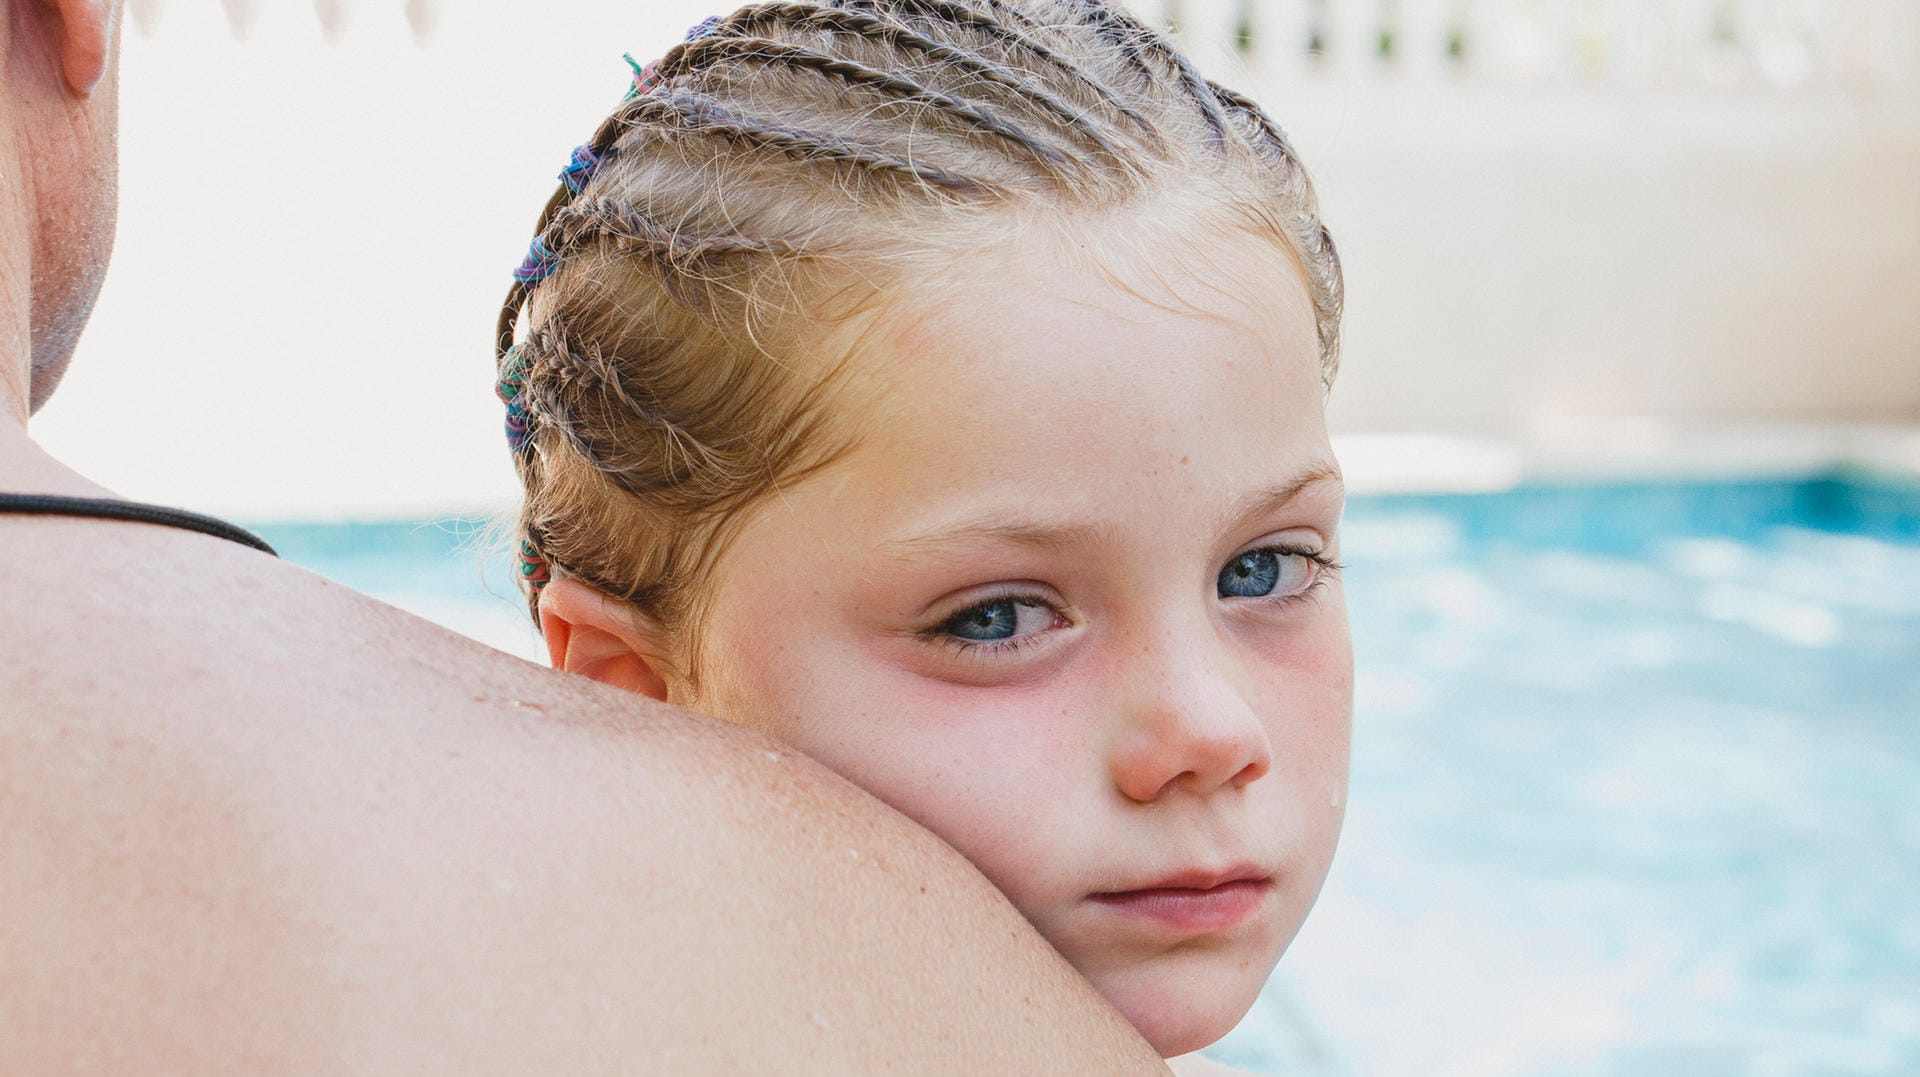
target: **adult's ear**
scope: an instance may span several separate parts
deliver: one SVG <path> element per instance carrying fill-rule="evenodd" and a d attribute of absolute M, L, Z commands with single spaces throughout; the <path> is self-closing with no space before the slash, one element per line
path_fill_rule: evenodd
<path fill-rule="evenodd" d="M 62 37 L 57 45 L 65 80 L 74 93 L 82 97 L 89 96 L 105 75 L 112 53 L 121 5 L 120 0 L 38 0 L 44 7 L 50 7 L 57 16 L 58 31 Z"/>
<path fill-rule="evenodd" d="M 542 590 L 539 603 L 539 619 L 553 667 L 666 702 L 675 673 L 665 635 L 657 624 L 627 603 L 618 601 L 579 581 L 561 578 L 550 581 Z"/>

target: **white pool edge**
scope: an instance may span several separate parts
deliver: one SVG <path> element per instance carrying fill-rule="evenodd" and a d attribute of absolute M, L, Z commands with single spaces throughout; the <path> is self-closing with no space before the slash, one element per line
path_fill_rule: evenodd
<path fill-rule="evenodd" d="M 1338 433 L 1332 439 L 1351 495 L 1495 492 L 1529 484 L 1813 478 L 1849 469 L 1920 481 L 1920 423 L 1826 423 L 1677 420 L 1655 417 L 1543 421 L 1516 435 L 1498 436 L 1405 431 Z"/>

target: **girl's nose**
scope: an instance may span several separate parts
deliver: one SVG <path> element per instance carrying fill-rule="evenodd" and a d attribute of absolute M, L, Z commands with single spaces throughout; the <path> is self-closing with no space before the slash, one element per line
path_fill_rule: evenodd
<path fill-rule="evenodd" d="M 1111 768 L 1117 789 L 1130 800 L 1147 804 L 1177 793 L 1204 794 L 1225 788 L 1243 788 L 1268 773 L 1272 764 L 1272 749 L 1264 722 L 1244 693 L 1232 683 L 1219 659 L 1200 651 L 1181 648 L 1135 668 L 1130 699 L 1120 700 L 1123 715 L 1111 755 Z"/>

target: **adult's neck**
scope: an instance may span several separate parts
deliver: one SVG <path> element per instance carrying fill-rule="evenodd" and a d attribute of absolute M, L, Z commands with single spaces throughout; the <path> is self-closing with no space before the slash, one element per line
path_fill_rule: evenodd
<path fill-rule="evenodd" d="M 31 295 L 36 216 L 24 155 L 25 147 L 4 72 L 0 72 L 0 491 L 100 496 L 108 492 L 58 461 L 31 439 L 28 430 L 31 394 Z"/>
<path fill-rule="evenodd" d="M 38 217 L 31 170 L 27 167 L 29 111 L 22 99 L 21 87 L 28 79 L 25 56 L 14 47 L 24 38 L 26 17 L 22 5 L 0 2 L 0 435 L 23 434 L 31 401 L 31 318 L 32 274 Z M 0 439 L 0 474 L 13 475 L 15 437 Z"/>
<path fill-rule="evenodd" d="M 35 188 L 33 161 L 36 103 L 43 103 L 59 75 L 29 49 L 30 18 L 45 18 L 44 12 L 29 12 L 32 4 L 0 2 L 0 491 L 100 496 L 108 492 L 50 456 L 28 434 L 28 419 L 32 409 L 33 285 L 41 212 Z"/>
<path fill-rule="evenodd" d="M 30 410 L 31 318 L 32 269 L 36 220 L 31 181 L 25 166 L 25 149 L 5 73 L 0 70 L 0 426 L 24 428 Z"/>

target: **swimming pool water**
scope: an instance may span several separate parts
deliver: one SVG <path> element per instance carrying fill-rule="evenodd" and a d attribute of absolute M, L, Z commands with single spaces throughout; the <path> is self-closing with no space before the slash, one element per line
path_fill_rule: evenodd
<path fill-rule="evenodd" d="M 1346 834 L 1321 902 L 1249 1019 L 1213 1053 L 1256 1071 L 1296 1074 L 1629 1075 L 1920 1074 L 1920 485 L 1841 474 L 1818 480 L 1522 489 L 1498 494 L 1358 498 L 1348 507 L 1343 550 L 1358 664 L 1353 771 Z M 468 526 L 380 524 L 262 526 L 288 558 L 522 655 L 538 652 L 499 556 L 484 579 Z"/>

